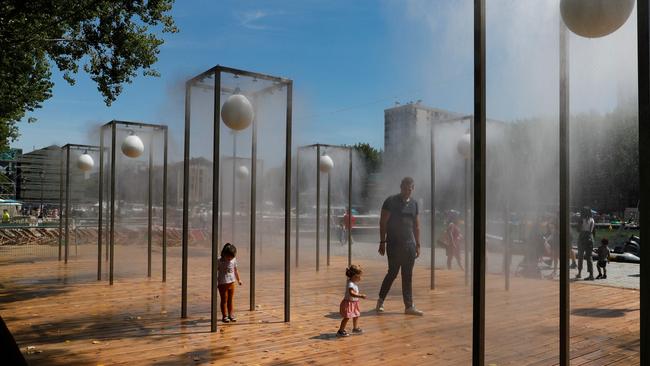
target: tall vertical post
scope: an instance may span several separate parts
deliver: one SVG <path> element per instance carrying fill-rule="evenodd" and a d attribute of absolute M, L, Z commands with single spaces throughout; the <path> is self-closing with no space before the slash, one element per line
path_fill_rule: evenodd
<path fill-rule="evenodd" d="M 105 236 L 104 240 L 105 246 L 105 261 L 108 262 L 109 260 L 110 224 L 110 206 L 108 201 L 111 194 L 110 189 L 110 171 L 109 171 L 106 178 L 106 192 L 107 198 L 106 211 L 105 209 L 106 215 L 106 222 L 104 230 L 105 230 Z M 109 155 L 106 160 L 110 160 L 106 162 L 105 166 L 107 165 L 110 167 L 111 162 Z M 112 149 L 115 147 L 111 147 L 111 151 Z"/>
<path fill-rule="evenodd" d="M 59 178 L 60 182 L 59 209 L 59 217 L 58 246 L 58 260 L 61 261 L 62 257 L 63 232 L 63 182 L 64 178 L 63 171 L 63 166 L 64 154 L 62 149 L 60 155 L 60 173 Z"/>
<path fill-rule="evenodd" d="M 300 220 L 300 148 L 297 148 L 296 157 L 296 208 L 295 207 L 296 213 L 296 242 L 295 247 L 296 251 L 295 256 L 295 263 L 296 269 L 299 265 L 299 252 Z"/>
<path fill-rule="evenodd" d="M 469 229 L 470 225 L 469 224 L 470 220 L 469 215 L 469 180 L 471 175 L 469 171 L 469 157 L 465 157 L 464 164 L 464 207 L 465 220 L 464 227 L 465 236 L 464 255 L 465 281 L 465 286 L 469 286 L 469 274 L 470 270 L 469 261 L 470 234 Z"/>
<path fill-rule="evenodd" d="M 116 142 L 117 126 L 114 121 L 111 125 L 111 152 L 110 193 L 110 243 L 109 241 L 110 248 L 109 271 L 109 284 L 112 285 L 114 278 L 114 255 L 115 223 L 115 183 L 116 149 Z"/>
<path fill-rule="evenodd" d="M 349 229 L 347 231 L 348 239 L 347 237 L 348 247 L 348 266 L 352 265 L 351 264 L 352 258 L 352 176 L 353 166 L 352 168 L 353 162 L 353 152 L 351 147 L 348 148 L 349 155 L 348 173 L 348 216 L 349 224 L 348 222 Z"/>
<path fill-rule="evenodd" d="M 287 84 L 286 128 L 285 149 L 285 190 L 284 194 L 285 198 L 285 224 L 284 235 L 285 245 L 284 250 L 285 254 L 284 263 L 285 268 L 284 279 L 284 321 L 289 323 L 290 319 L 290 258 L 291 260 L 290 251 L 291 217 L 291 161 L 292 139 L 292 93 L 293 85 L 291 80 Z"/>
<path fill-rule="evenodd" d="M 559 219 L 560 271 L 560 292 L 559 297 L 560 319 L 559 339 L 560 345 L 560 365 L 568 366 L 570 359 L 570 294 L 568 261 L 571 248 L 570 232 L 569 199 L 570 190 L 569 173 L 569 141 L 570 137 L 569 118 L 569 95 L 568 33 L 566 26 L 560 16 L 559 43 L 559 109 L 559 145 L 560 167 L 559 191 L 560 199 Z"/>
<path fill-rule="evenodd" d="M 153 149 L 155 132 L 152 132 L 149 148 L 148 175 L 148 215 L 147 238 L 147 277 L 150 278 L 151 277 L 152 255 L 152 227 L 153 205 L 153 194 L 152 190 L 153 182 Z"/>
<path fill-rule="evenodd" d="M 472 362 L 474 366 L 483 366 L 485 361 L 485 269 L 486 199 L 485 195 L 486 181 L 486 98 L 485 89 L 486 85 L 485 62 L 485 0 L 474 0 L 474 113 L 473 154 L 474 160 L 473 191 L 473 248 L 472 252 L 473 256 L 473 333 Z"/>
<path fill-rule="evenodd" d="M 69 247 L 69 233 L 70 197 L 70 150 L 69 145 L 66 149 L 66 165 L 65 170 L 66 174 L 65 191 L 65 238 L 64 263 L 68 263 Z"/>
<path fill-rule="evenodd" d="M 644 234 L 650 232 L 650 216 L 647 208 L 650 201 L 650 147 L 647 143 L 650 138 L 650 127 L 648 123 L 650 119 L 650 8 L 648 0 L 638 0 L 637 4 L 638 80 L 639 132 L 639 187 L 640 197 L 639 218 L 641 237 L 650 237 Z M 650 330 L 648 316 L 648 312 L 650 308 L 650 299 L 648 285 L 648 279 L 650 275 L 650 264 L 647 260 L 641 262 L 640 267 L 640 350 L 640 365 L 650 364 L 650 345 L 648 341 L 650 337 Z"/>
<path fill-rule="evenodd" d="M 223 194 L 223 189 L 224 191 L 223 184 L 224 186 L 223 178 L 223 174 L 220 174 L 219 177 L 219 205 L 218 236 L 218 240 L 217 244 L 218 244 L 217 250 L 220 251 L 222 246 L 223 234 L 223 201 L 224 203 Z M 220 156 L 220 164 L 223 165 L 223 160 Z"/>
<path fill-rule="evenodd" d="M 506 202 L 504 212 L 504 230 L 503 239 L 504 251 L 503 266 L 505 286 L 505 290 L 509 292 L 510 286 L 510 276 L 511 246 L 511 235 L 509 215 L 510 210 L 508 202 Z"/>
<path fill-rule="evenodd" d="M 233 147 L 232 170 L 232 178 L 231 185 L 232 183 L 231 198 L 231 242 L 233 243 L 235 242 L 236 220 L 236 174 L 237 152 L 237 133 L 234 129 L 232 132 L 233 136 Z"/>
<path fill-rule="evenodd" d="M 432 120 L 430 128 L 430 206 L 431 210 L 430 233 L 431 252 L 430 257 L 430 289 L 435 289 L 435 240 L 435 201 L 435 157 L 434 134 L 434 125 Z"/>
<path fill-rule="evenodd" d="M 98 211 L 98 232 L 97 243 L 98 247 L 97 280 L 101 282 L 101 275 L 102 247 L 102 231 L 103 209 L 104 173 L 103 169 L 104 165 L 104 128 L 102 127 L 100 131 L 99 174 Z"/>
<path fill-rule="evenodd" d="M 218 315 L 217 311 L 218 281 L 219 235 L 219 210 L 220 205 L 219 188 L 214 183 L 212 186 L 212 237 L 211 262 L 211 332 L 216 332 Z M 213 183 L 218 181 L 220 174 L 220 125 L 221 95 L 221 72 L 218 68 L 214 74 L 215 84 L 214 82 L 213 123 Z M 189 122 L 186 126 L 186 136 L 189 136 Z"/>
<path fill-rule="evenodd" d="M 316 202 L 316 271 L 319 271 L 320 255 L 320 197 L 321 184 L 320 174 L 321 176 L 320 167 L 320 143 L 316 147 Z"/>
<path fill-rule="evenodd" d="M 182 223 L 182 262 L 181 285 L 181 318 L 187 318 L 187 296 L 188 254 L 188 233 L 189 220 L 188 216 L 189 204 L 189 186 L 190 142 L 191 104 L 191 82 L 187 82 L 185 88 L 185 106 L 184 125 L 184 154 L 183 177 L 183 200 Z"/>
<path fill-rule="evenodd" d="M 167 183 L 168 165 L 168 128 L 164 126 L 163 144 L 164 142 L 163 151 L 163 172 L 162 215 L 162 282 L 166 282 L 167 253 L 167 191 L 168 187 Z"/>
<path fill-rule="evenodd" d="M 254 118 L 252 122 L 252 138 L 251 159 L 250 204 L 250 275 L 250 289 L 249 294 L 250 310 L 255 311 L 255 286 L 256 274 L 255 270 L 256 264 L 256 208 L 257 192 L 256 188 L 257 166 L 257 131 L 258 127 L 257 118 Z"/>
<path fill-rule="evenodd" d="M 327 213 L 326 234 L 326 238 L 327 242 L 326 249 L 326 254 L 327 266 L 331 265 L 330 264 L 330 251 L 331 229 L 331 172 L 328 171 L 327 176 Z"/>

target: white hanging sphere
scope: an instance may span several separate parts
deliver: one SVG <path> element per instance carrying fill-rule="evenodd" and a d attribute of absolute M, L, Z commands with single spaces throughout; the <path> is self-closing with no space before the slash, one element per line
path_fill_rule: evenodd
<path fill-rule="evenodd" d="M 81 171 L 86 172 L 92 170 L 94 163 L 93 157 L 86 153 L 80 155 L 77 161 L 77 166 Z"/>
<path fill-rule="evenodd" d="M 467 133 L 462 136 L 458 142 L 457 147 L 458 152 L 466 159 L 470 157 L 471 153 L 471 137 L 469 133 Z"/>
<path fill-rule="evenodd" d="M 242 179 L 242 180 L 247 178 L 249 175 L 249 171 L 247 167 L 245 166 L 241 166 L 237 169 L 236 174 L 237 178 Z"/>
<path fill-rule="evenodd" d="M 221 111 L 221 116 L 225 124 L 230 128 L 237 131 L 246 129 L 251 123 L 254 117 L 254 113 L 252 105 L 246 96 L 239 94 L 234 94 L 229 96 L 223 105 Z"/>
<path fill-rule="evenodd" d="M 635 0 L 561 0 L 560 5 L 560 9 L 563 20 L 569 29 L 574 33 L 583 37 L 592 38 L 603 37 L 615 31 L 623 25 L 629 17 L 635 5 Z"/>
<path fill-rule="evenodd" d="M 140 156 L 144 150 L 144 145 L 142 141 L 138 136 L 134 135 L 130 135 L 125 138 L 121 146 L 122 153 L 128 157 L 132 158 L 136 158 Z"/>
<path fill-rule="evenodd" d="M 334 167 L 334 163 L 331 157 L 327 155 L 323 155 L 320 157 L 319 164 L 319 168 L 321 172 L 326 173 L 330 172 L 333 168 Z"/>

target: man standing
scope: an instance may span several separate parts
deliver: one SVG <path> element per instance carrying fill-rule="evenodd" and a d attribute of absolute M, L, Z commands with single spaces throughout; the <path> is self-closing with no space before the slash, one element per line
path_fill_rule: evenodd
<path fill-rule="evenodd" d="M 388 259 L 388 271 L 382 283 L 376 307 L 376 312 L 384 312 L 383 304 L 393 282 L 401 268 L 403 301 L 405 306 L 405 313 L 411 315 L 420 315 L 424 314 L 413 305 L 412 292 L 412 275 L 415 259 L 420 255 L 420 235 L 418 209 L 417 202 L 410 197 L 414 189 L 414 180 L 410 177 L 404 177 L 401 182 L 399 194 L 388 197 L 383 203 L 380 220 L 380 243 L 378 253 L 383 256 L 386 252 Z"/>

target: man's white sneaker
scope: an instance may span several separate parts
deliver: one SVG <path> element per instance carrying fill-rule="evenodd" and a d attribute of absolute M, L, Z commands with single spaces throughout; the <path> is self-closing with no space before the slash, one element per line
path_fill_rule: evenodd
<path fill-rule="evenodd" d="M 376 306 L 375 311 L 379 313 L 383 313 L 384 311 L 383 303 L 382 301 L 378 301 Z"/>
<path fill-rule="evenodd" d="M 413 306 L 411 306 L 405 310 L 405 314 L 409 315 L 413 315 L 422 316 L 423 314 L 424 313 Z"/>

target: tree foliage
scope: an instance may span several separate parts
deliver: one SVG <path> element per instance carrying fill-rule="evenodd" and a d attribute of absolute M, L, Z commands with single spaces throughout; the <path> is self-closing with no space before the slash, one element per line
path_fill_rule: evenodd
<path fill-rule="evenodd" d="M 0 0 L 0 86 L 0 148 L 5 148 L 19 136 L 17 124 L 27 113 L 41 107 L 42 103 L 52 96 L 51 67 L 56 66 L 63 74 L 64 79 L 73 86 L 76 75 L 81 67 L 95 82 L 107 105 L 111 104 L 121 94 L 123 83 L 130 83 L 140 70 L 144 76 L 158 76 L 157 71 L 152 68 L 163 42 L 159 32 L 177 32 L 174 22 L 169 14 L 174 0 L 60 0 L 46 1 L 24 0 Z"/>
<path fill-rule="evenodd" d="M 365 163 L 366 173 L 374 173 L 378 171 L 381 166 L 382 155 L 381 151 L 373 147 L 367 143 L 358 143 L 352 146 L 354 150 L 358 153 Z"/>

